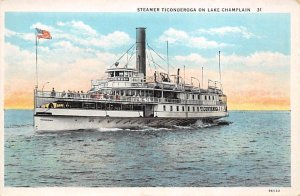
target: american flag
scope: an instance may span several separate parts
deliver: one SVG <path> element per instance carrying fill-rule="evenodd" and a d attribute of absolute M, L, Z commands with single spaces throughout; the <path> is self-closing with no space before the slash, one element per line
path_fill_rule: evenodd
<path fill-rule="evenodd" d="M 52 37 L 50 33 L 49 31 L 48 33 L 48 31 L 37 28 L 36 27 L 37 34 L 37 38 L 40 39 L 40 38 L 45 39 L 52 39 Z"/>

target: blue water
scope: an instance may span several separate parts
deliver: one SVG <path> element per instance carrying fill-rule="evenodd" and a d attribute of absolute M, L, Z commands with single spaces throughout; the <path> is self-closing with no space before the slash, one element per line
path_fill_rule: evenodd
<path fill-rule="evenodd" d="M 32 122 L 32 110 L 6 110 L 4 133 L 5 141 L 4 172 L 4 180 L 5 186 L 19 187 L 74 186 L 101 187 L 105 186 L 112 187 L 148 187 L 156 186 L 179 187 L 234 187 L 238 186 L 247 187 L 291 187 L 290 132 L 290 112 L 230 112 L 230 116 L 226 120 L 233 123 L 229 125 L 190 127 L 180 127 L 155 129 L 146 127 L 134 130 L 107 129 L 103 131 L 88 131 L 38 134 L 33 131 Z"/>

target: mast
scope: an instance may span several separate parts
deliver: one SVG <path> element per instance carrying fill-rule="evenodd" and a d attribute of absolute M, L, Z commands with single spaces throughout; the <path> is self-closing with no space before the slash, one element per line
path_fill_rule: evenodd
<path fill-rule="evenodd" d="M 202 88 L 204 89 L 203 76 L 203 66 L 202 68 L 202 81 L 201 85 L 202 83 Z"/>
<path fill-rule="evenodd" d="M 220 60 L 220 50 L 219 52 L 219 79 L 221 91 L 223 91 L 221 77 L 221 73 Z"/>
<path fill-rule="evenodd" d="M 219 81 L 221 84 L 221 74 L 220 61 L 220 50 L 219 52 Z"/>
<path fill-rule="evenodd" d="M 168 48 L 168 40 L 167 42 L 167 59 L 168 73 L 168 78 L 169 76 L 169 61 Z"/>
<path fill-rule="evenodd" d="M 185 85 L 185 64 L 184 66 L 184 87 Z"/>

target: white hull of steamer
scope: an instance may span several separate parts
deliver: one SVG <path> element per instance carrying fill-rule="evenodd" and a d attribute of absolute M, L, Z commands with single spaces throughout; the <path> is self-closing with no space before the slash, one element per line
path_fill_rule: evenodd
<path fill-rule="evenodd" d="M 35 128 L 37 132 L 51 132 L 85 130 L 105 130 L 102 128 L 131 128 L 147 126 L 152 127 L 160 127 L 183 126 L 194 124 L 198 121 L 210 121 L 224 117 L 229 114 L 226 112 L 214 112 L 198 113 L 198 117 L 188 117 L 190 118 L 182 117 L 143 117 L 139 115 L 142 114 L 142 111 L 125 112 L 119 111 L 105 111 L 76 110 L 64 109 L 48 109 L 46 112 L 45 109 L 39 109 L 40 111 L 34 116 L 34 120 Z M 161 115 L 166 116 L 162 113 L 161 111 Z M 183 116 L 182 114 L 177 116 Z"/>

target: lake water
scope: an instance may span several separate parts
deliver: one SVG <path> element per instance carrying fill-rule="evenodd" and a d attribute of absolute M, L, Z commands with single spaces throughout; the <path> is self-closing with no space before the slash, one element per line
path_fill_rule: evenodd
<path fill-rule="evenodd" d="M 145 127 L 134 130 L 106 129 L 99 131 L 84 131 L 40 134 L 33 131 L 32 120 L 32 110 L 5 110 L 4 141 L 4 184 L 8 187 L 45 187 L 49 186 L 112 187 L 199 187 L 291 187 L 291 179 L 290 138 L 291 132 L 289 111 L 283 112 L 263 111 L 259 112 L 239 111 L 232 111 L 226 120 L 233 123 L 226 125 L 209 125 L 198 127 L 153 128 Z"/>

